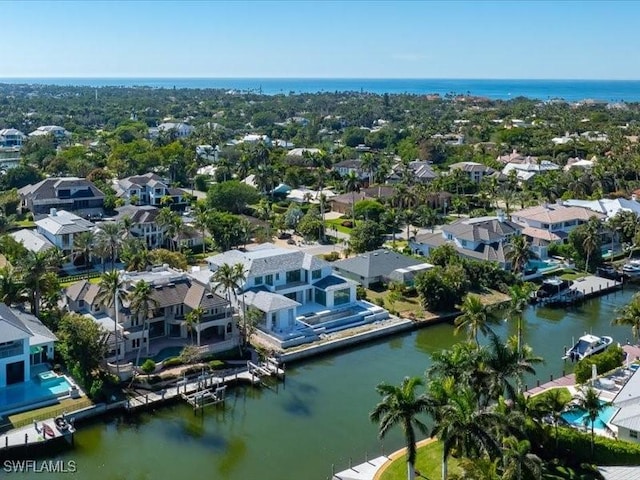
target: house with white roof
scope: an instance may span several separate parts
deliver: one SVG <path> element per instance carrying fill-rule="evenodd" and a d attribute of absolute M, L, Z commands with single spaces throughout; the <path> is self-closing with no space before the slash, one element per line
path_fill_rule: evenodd
<path fill-rule="evenodd" d="M 49 215 L 35 222 L 36 226 L 37 232 L 62 251 L 64 255 L 71 255 L 74 243 L 74 236 L 84 232 L 93 231 L 96 227 L 93 223 L 65 210 L 60 210 L 52 209 Z"/>
<path fill-rule="evenodd" d="M 169 183 L 157 174 L 153 173 L 145 173 L 147 174 L 128 177 L 114 181 L 114 187 L 117 196 L 134 205 L 149 205 L 157 207 L 164 206 L 163 202 L 163 198 L 170 197 L 171 201 L 167 206 L 174 210 L 183 210 L 187 206 L 186 192 L 179 188 L 170 187 Z"/>
<path fill-rule="evenodd" d="M 567 171 L 574 169 L 591 170 L 595 164 L 597 159 L 594 155 L 591 160 L 583 159 L 576 157 L 572 157 L 568 159 L 564 167 L 564 170 Z"/>
<path fill-rule="evenodd" d="M 26 138 L 25 134 L 18 130 L 13 128 L 7 128 L 3 129 L 0 129 L 0 148 L 20 148 Z"/>
<path fill-rule="evenodd" d="M 31 229 L 21 229 L 8 234 L 12 237 L 12 238 L 23 245 L 28 250 L 38 253 L 55 247 L 44 235 L 43 235 Z"/>
<path fill-rule="evenodd" d="M 462 162 L 455 163 L 449 166 L 450 173 L 456 170 L 460 170 L 466 173 L 471 181 L 476 183 L 480 183 L 484 177 L 493 174 L 495 170 L 483 164 L 475 162 L 466 161 Z"/>
<path fill-rule="evenodd" d="M 594 212 L 605 215 L 607 219 L 609 219 L 617 215 L 619 212 L 624 211 L 633 212 L 636 216 L 640 216 L 640 203 L 635 195 L 632 195 L 631 200 L 624 198 L 591 200 L 569 199 L 562 202 L 566 206 L 570 206 L 586 208 Z"/>
<path fill-rule="evenodd" d="M 507 163 L 501 173 L 508 176 L 511 171 L 515 171 L 516 177 L 522 182 L 527 182 L 535 176 L 541 173 L 552 171 L 559 170 L 560 166 L 552 162 L 545 160 L 537 162 L 527 161 L 520 163 Z"/>
<path fill-rule="evenodd" d="M 303 251 L 280 248 L 268 243 L 246 251 L 232 250 L 207 258 L 208 267 L 213 273 L 225 264 L 231 265 L 242 264 L 246 277 L 237 295 L 244 308 L 255 308 L 263 315 L 258 328 L 283 348 L 315 340 L 320 334 L 388 317 L 386 310 L 356 298 L 357 283 L 332 273 L 332 265 Z"/>
<path fill-rule="evenodd" d="M 0 398 L 5 399 L 2 395 L 2 389 L 8 386 L 30 381 L 32 377 L 31 367 L 53 360 L 54 354 L 54 343 L 57 339 L 55 335 L 34 316 L 18 309 L 11 308 L 0 302 Z M 2 407 L 7 407 L 4 401 Z"/>
<path fill-rule="evenodd" d="M 580 206 L 567 206 L 561 202 L 553 204 L 545 204 L 520 210 L 512 213 L 511 217 L 512 221 L 522 226 L 522 233 L 531 243 L 531 249 L 539 258 L 544 259 L 548 258 L 548 247 L 554 243 L 566 243 L 571 230 L 585 223 L 594 216 L 600 220 L 604 219 L 605 215 Z"/>
<path fill-rule="evenodd" d="M 618 431 L 617 439 L 640 443 L 640 375 L 639 370 L 635 371 L 625 384 L 620 390 L 612 401 L 612 405 L 619 409 L 611 418 L 609 423 L 616 427 Z"/>
<path fill-rule="evenodd" d="M 157 127 L 149 129 L 149 136 L 152 138 L 156 138 L 162 133 L 167 133 L 171 135 L 175 136 L 175 138 L 185 138 L 191 135 L 195 128 L 187 123 L 181 122 L 165 122 L 158 125 Z"/>
<path fill-rule="evenodd" d="M 498 262 L 502 268 L 509 270 L 511 265 L 508 259 L 510 237 L 522 234 L 522 226 L 512 221 L 507 220 L 503 212 L 499 211 L 497 216 L 478 217 L 459 220 L 443 226 L 441 232 L 428 233 L 417 236 L 408 243 L 414 254 L 428 256 L 433 249 L 445 244 L 451 244 L 461 256 L 468 259 Z"/>
<path fill-rule="evenodd" d="M 342 178 L 354 172 L 360 180 L 367 180 L 369 177 L 369 172 L 364 170 L 362 167 L 362 161 L 358 159 L 353 159 L 349 160 L 345 160 L 337 163 L 333 165 L 332 170 L 338 173 Z"/>
<path fill-rule="evenodd" d="M 29 136 L 33 137 L 49 135 L 53 136 L 57 140 L 62 140 L 67 138 L 71 136 L 71 133 L 67 131 L 64 127 L 53 125 L 39 126 L 35 131 L 29 133 Z"/>

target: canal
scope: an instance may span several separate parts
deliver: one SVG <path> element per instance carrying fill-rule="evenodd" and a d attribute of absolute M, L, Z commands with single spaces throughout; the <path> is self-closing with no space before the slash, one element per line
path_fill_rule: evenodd
<path fill-rule="evenodd" d="M 289 368 L 285 384 L 272 389 L 237 388 L 229 392 L 224 408 L 211 407 L 197 417 L 183 403 L 132 416 L 116 416 L 81 425 L 76 435 L 75 448 L 61 451 L 53 459 L 76 462 L 76 474 L 38 474 L 39 479 L 75 477 L 84 480 L 166 480 L 172 479 L 287 480 L 323 480 L 330 477 L 332 463 L 337 471 L 347 468 L 351 457 L 354 464 L 402 447 L 401 435 L 394 430 L 382 443 L 377 438 L 376 426 L 368 420 L 368 414 L 379 398 L 374 387 L 382 381 L 398 384 L 405 375 L 422 375 L 429 365 L 431 353 L 459 341 L 449 324 L 437 325 L 304 362 Z M 572 367 L 561 360 L 564 347 L 586 331 L 598 335 L 612 335 L 615 342 L 625 343 L 631 336 L 629 328 L 610 326 L 616 308 L 626 303 L 635 292 L 627 289 L 568 310 L 560 309 L 529 308 L 525 315 L 524 338 L 547 362 L 538 368 L 538 377 L 543 381 Z M 495 330 L 502 336 L 516 334 L 516 326 L 503 321 Z M 6 478 L 34 478 L 33 474 L 12 474 Z M 535 379 L 526 379 L 533 386 Z"/>

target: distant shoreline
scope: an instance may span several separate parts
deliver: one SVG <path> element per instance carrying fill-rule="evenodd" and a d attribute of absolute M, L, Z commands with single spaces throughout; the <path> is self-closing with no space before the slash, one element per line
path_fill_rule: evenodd
<path fill-rule="evenodd" d="M 361 78 L 202 78 L 134 77 L 81 77 L 17 78 L 0 78 L 0 85 L 44 85 L 78 87 L 138 87 L 174 89 L 221 89 L 234 92 L 273 95 L 303 94 L 345 92 L 363 92 L 375 94 L 448 95 L 468 95 L 488 98 L 494 100 L 506 100 L 522 96 L 542 100 L 562 99 L 568 101 L 591 99 L 607 102 L 640 102 L 640 80 L 535 79 L 413 79 Z"/>

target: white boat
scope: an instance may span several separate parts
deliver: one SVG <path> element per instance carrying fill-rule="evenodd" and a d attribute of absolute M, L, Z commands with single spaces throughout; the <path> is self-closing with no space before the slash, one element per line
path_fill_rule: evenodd
<path fill-rule="evenodd" d="M 535 302 L 540 302 L 544 303 L 551 302 L 559 298 L 568 293 L 573 282 L 569 280 L 564 280 L 557 277 L 545 279 L 537 290 L 532 293 L 532 300 Z"/>
<path fill-rule="evenodd" d="M 640 261 L 636 260 L 633 260 L 623 265 L 622 270 L 623 274 L 629 277 L 640 277 Z"/>
<path fill-rule="evenodd" d="M 590 334 L 585 334 L 579 338 L 576 344 L 570 349 L 566 353 L 562 358 L 565 359 L 570 359 L 573 361 L 578 361 L 589 356 L 599 353 L 605 350 L 613 341 L 612 337 L 606 336 L 600 337 Z"/>

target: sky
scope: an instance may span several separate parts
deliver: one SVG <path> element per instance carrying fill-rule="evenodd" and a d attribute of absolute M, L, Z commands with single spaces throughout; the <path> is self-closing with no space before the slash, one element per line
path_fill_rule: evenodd
<path fill-rule="evenodd" d="M 442 1 L 293 1 L 135 1 L 0 1 L 2 16 L 1 34 L 6 51 L 0 58 L 0 78 L 21 77 L 136 77 L 419 78 L 640 79 L 640 62 L 636 62 L 640 44 L 637 21 L 640 16 L 640 2 L 632 1 Z"/>

